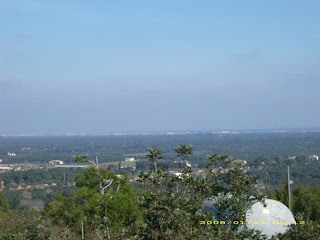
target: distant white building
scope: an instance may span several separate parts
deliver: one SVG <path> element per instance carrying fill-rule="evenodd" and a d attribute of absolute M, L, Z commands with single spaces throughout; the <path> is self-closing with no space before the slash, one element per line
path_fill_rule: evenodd
<path fill-rule="evenodd" d="M 288 157 L 289 160 L 295 160 L 296 158 L 296 156 L 291 156 L 293 157 Z"/>
<path fill-rule="evenodd" d="M 14 153 L 8 152 L 8 156 L 16 156 L 16 153 Z"/>
<path fill-rule="evenodd" d="M 174 173 L 171 174 L 175 177 L 179 177 L 177 178 L 183 179 L 184 177 L 188 177 L 187 178 L 191 176 L 188 174 L 186 174 L 178 172 L 174 172 Z"/>
<path fill-rule="evenodd" d="M 61 160 L 51 160 L 50 162 L 49 160 L 49 165 L 61 165 L 65 163 Z"/>
<path fill-rule="evenodd" d="M 185 174 L 178 172 L 173 173 L 171 174 L 174 175 L 176 177 L 180 177 L 184 175 Z"/>
<path fill-rule="evenodd" d="M 134 161 L 134 158 L 125 158 L 125 161 Z"/>
<path fill-rule="evenodd" d="M 317 160 L 318 161 L 319 160 L 319 156 L 317 155 L 311 155 L 309 158 L 312 160 Z"/>
<path fill-rule="evenodd" d="M 178 161 L 174 161 L 174 163 L 181 163 L 179 164 L 184 165 L 188 167 L 192 167 L 193 166 L 189 163 L 190 162 L 186 160 L 184 161 L 185 160 L 182 160 Z"/>
<path fill-rule="evenodd" d="M 235 162 L 240 164 L 243 165 L 247 165 L 247 161 L 246 160 L 242 160 L 238 159 L 236 160 L 235 161 Z"/>
<path fill-rule="evenodd" d="M 9 167 L 0 167 L 0 172 L 5 172 L 13 170 L 13 168 Z"/>
<path fill-rule="evenodd" d="M 22 150 L 30 150 L 32 148 L 30 147 L 23 147 Z"/>

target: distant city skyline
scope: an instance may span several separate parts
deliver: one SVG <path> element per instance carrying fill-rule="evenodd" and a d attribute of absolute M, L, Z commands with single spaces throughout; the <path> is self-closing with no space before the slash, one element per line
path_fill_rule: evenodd
<path fill-rule="evenodd" d="M 320 87 L 320 1 L 314 1 L 194 1 L 107 1 L 91 2 L 79 0 L 63 1 L 59 0 L 47 2 L 38 0 L 11 0 L 0 2 L 0 135 L 25 135 L 29 134 L 133 132 L 164 131 L 198 131 L 214 129 L 269 129 L 320 128 L 320 110 L 318 106 Z"/>

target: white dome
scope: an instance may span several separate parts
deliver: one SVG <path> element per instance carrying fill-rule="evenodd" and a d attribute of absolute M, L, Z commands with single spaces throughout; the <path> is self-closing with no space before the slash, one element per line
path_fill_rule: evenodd
<path fill-rule="evenodd" d="M 270 199 L 265 199 L 264 203 L 262 202 L 258 202 L 254 204 L 247 210 L 246 215 L 246 226 L 251 229 L 262 231 L 262 234 L 266 234 L 269 238 L 270 237 L 279 233 L 283 233 L 287 230 L 289 225 L 296 223 L 293 215 L 291 212 L 285 205 L 278 201 Z"/>

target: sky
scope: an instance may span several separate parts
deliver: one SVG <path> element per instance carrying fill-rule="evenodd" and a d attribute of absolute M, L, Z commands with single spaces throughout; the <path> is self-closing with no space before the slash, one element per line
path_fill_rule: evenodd
<path fill-rule="evenodd" d="M 0 134 L 87 133 L 118 132 L 175 131 L 232 129 L 320 128 L 320 1 L 303 1 L 293 0 L 274 1 L 204 1 L 191 0 L 179 1 L 166 0 L 156 1 L 94 1 L 72 0 L 65 1 L 3 0 L 0 4 Z"/>

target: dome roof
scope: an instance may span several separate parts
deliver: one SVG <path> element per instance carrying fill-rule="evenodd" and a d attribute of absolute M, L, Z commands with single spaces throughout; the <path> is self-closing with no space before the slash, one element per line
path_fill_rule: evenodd
<path fill-rule="evenodd" d="M 265 199 L 265 201 L 258 202 L 253 204 L 246 212 L 246 226 L 252 229 L 262 231 L 262 234 L 266 234 L 269 238 L 270 237 L 279 233 L 283 233 L 287 230 L 289 225 L 296 223 L 293 215 L 291 212 L 285 205 L 278 201 L 270 199 Z"/>
<path fill-rule="evenodd" d="M 270 237 L 279 233 L 283 233 L 287 230 L 289 225 L 296 223 L 293 215 L 291 212 L 285 205 L 278 201 L 270 199 L 264 199 L 264 201 L 257 202 L 254 197 L 250 197 L 248 200 L 254 203 L 247 209 L 245 217 L 245 226 L 248 228 L 261 231 L 263 235 L 264 234 Z M 219 211 L 217 207 L 218 202 L 224 199 L 227 199 L 231 197 L 231 194 L 226 194 L 224 195 L 220 195 L 210 198 L 204 202 L 202 209 L 206 211 L 212 212 L 217 220 L 228 220 L 226 219 L 219 219 L 218 215 Z"/>

